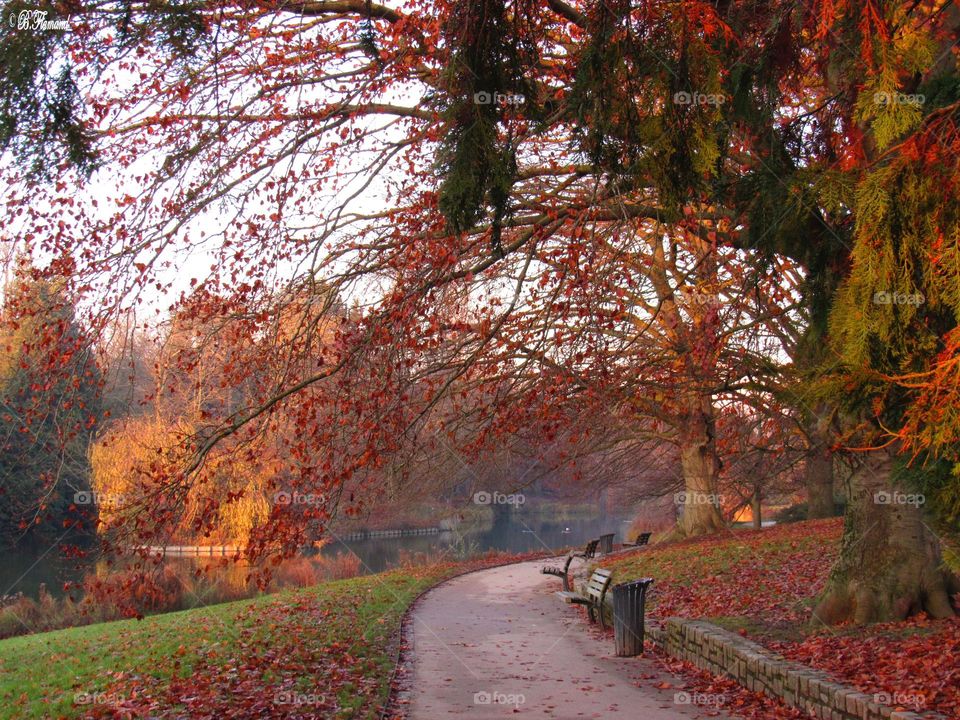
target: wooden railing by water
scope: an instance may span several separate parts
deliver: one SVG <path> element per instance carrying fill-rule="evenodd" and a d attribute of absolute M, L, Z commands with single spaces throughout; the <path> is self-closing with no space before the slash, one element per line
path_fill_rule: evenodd
<path fill-rule="evenodd" d="M 430 528 L 397 529 L 393 530 L 375 530 L 350 533 L 340 537 L 344 541 L 354 541 L 375 538 L 399 537 L 438 534 L 444 531 L 437 527 Z"/>
<path fill-rule="evenodd" d="M 241 549 L 239 546 L 225 545 L 216 546 L 208 545 L 206 546 L 147 546 L 136 548 L 134 550 L 145 550 L 152 556 L 160 555 L 163 556 L 233 556 Z"/>
<path fill-rule="evenodd" d="M 232 556 L 243 549 L 238 546 L 228 545 L 207 545 L 195 546 L 178 545 L 174 546 L 145 546 L 134 548 L 134 550 L 145 550 L 152 556 L 158 555 L 179 557 Z M 445 531 L 437 527 L 423 528 L 363 531 L 346 534 L 337 538 L 345 542 L 370 539 L 440 534 Z M 331 535 L 330 539 L 337 539 L 336 535 Z"/>

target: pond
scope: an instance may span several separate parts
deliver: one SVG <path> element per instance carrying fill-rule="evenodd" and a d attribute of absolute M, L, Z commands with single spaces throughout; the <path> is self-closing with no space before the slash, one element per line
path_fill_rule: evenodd
<path fill-rule="evenodd" d="M 468 526 L 437 534 L 371 538 L 360 540 L 342 540 L 335 537 L 320 551 L 326 558 L 353 552 L 359 557 L 361 574 L 377 573 L 397 566 L 405 559 L 420 555 L 435 558 L 460 559 L 492 550 L 519 553 L 542 550 L 556 552 L 571 546 L 579 546 L 603 533 L 617 532 L 616 542 L 621 541 L 628 525 L 624 518 L 596 513 L 563 514 L 524 508 L 519 511 L 499 514 L 484 526 Z M 37 598 L 41 584 L 54 596 L 62 596 L 64 582 L 79 582 L 88 573 L 104 574 L 108 569 L 105 562 L 65 560 L 56 548 L 41 547 L 35 548 L 19 548 L 5 551 L 0 559 L 0 596 L 18 593 Z M 209 558 L 171 557 L 164 561 L 189 570 L 211 563 Z M 246 574 L 246 570 L 231 563 L 232 567 L 213 569 L 214 573 Z"/>
<path fill-rule="evenodd" d="M 336 539 L 322 549 L 324 554 L 335 554 L 350 551 L 359 557 L 365 572 L 376 573 L 398 565 L 404 555 L 421 553 L 436 557 L 442 556 L 460 558 L 493 550 L 514 553 L 541 551 L 557 552 L 569 546 L 582 546 L 589 540 L 603 533 L 616 533 L 615 542 L 620 542 L 628 522 L 622 518 L 597 514 L 573 516 L 558 519 L 552 513 L 518 512 L 496 516 L 493 523 L 487 527 L 464 528 L 458 531 L 427 535 L 343 541 Z"/>

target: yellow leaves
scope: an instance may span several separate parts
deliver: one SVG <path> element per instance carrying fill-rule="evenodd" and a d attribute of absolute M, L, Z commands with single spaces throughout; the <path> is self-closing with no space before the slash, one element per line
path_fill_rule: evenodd
<path fill-rule="evenodd" d="M 888 78 L 881 76 L 875 81 L 868 83 L 858 97 L 855 113 L 858 122 L 870 124 L 876 144 L 879 149 L 885 148 L 919 126 L 923 116 L 923 106 L 926 99 L 924 95 L 917 93 L 909 94 L 900 91 L 895 83 L 890 83 Z"/>
<path fill-rule="evenodd" d="M 884 222 L 891 207 L 890 188 L 895 169 L 882 167 L 869 174 L 856 189 L 855 199 L 857 212 L 857 233 L 867 233 L 871 228 Z"/>
<path fill-rule="evenodd" d="M 923 117 L 927 98 L 921 93 L 901 87 L 901 80 L 928 72 L 934 60 L 936 45 L 932 37 L 925 32 L 911 27 L 906 17 L 902 23 L 896 22 L 902 29 L 889 39 L 884 39 L 876 50 L 877 68 L 868 78 L 857 99 L 855 117 L 859 123 L 870 124 L 878 148 L 883 149 L 919 125 Z"/>

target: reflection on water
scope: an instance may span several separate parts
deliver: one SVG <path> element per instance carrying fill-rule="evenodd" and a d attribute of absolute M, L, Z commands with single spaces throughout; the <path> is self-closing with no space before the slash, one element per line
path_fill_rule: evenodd
<path fill-rule="evenodd" d="M 46 554 L 43 549 L 21 549 L 16 552 L 6 552 L 0 559 L 0 597 L 19 593 L 34 598 L 38 598 L 41 585 L 53 597 L 65 596 L 64 585 L 68 583 L 80 583 L 88 575 L 104 577 L 115 571 L 119 564 L 95 558 L 65 560 L 55 548 Z M 243 564 L 211 557 L 169 557 L 164 562 L 177 568 L 180 576 L 192 576 L 197 569 L 209 569 L 210 575 L 215 576 L 223 587 L 235 589 L 239 594 L 246 587 L 249 568 Z"/>
<path fill-rule="evenodd" d="M 359 556 L 365 572 L 376 573 L 397 565 L 403 555 L 420 553 L 453 558 L 485 552 L 491 550 L 518 553 L 545 550 L 553 553 L 570 546 L 579 546 L 603 533 L 617 532 L 616 542 L 621 541 L 626 525 L 620 518 L 592 516 L 581 516 L 557 520 L 545 515 L 532 513 L 505 513 L 496 515 L 493 524 L 485 528 L 464 528 L 459 531 L 430 535 L 345 541 L 335 540 L 323 548 L 323 553 L 330 555 L 351 551 Z"/>
<path fill-rule="evenodd" d="M 375 573 L 397 566 L 403 559 L 418 555 L 440 558 L 457 559 L 491 550 L 518 553 L 543 550 L 553 552 L 571 546 L 579 546 L 605 532 L 617 532 L 617 541 L 622 539 L 621 531 L 627 527 L 621 518 L 580 515 L 563 518 L 526 509 L 520 511 L 498 513 L 486 527 L 462 527 L 455 531 L 437 534 L 344 541 L 334 538 L 320 552 L 329 557 L 351 552 L 360 558 L 361 573 Z M 63 595 L 64 582 L 80 582 L 87 573 L 106 574 L 110 569 L 104 561 L 63 559 L 56 548 L 49 549 L 42 548 L 6 550 L 0 558 L 0 596 L 20 593 L 37 598 L 41 584 L 54 596 Z M 230 561 L 223 566 L 218 558 L 171 557 L 165 561 L 190 571 L 210 565 L 213 574 L 233 584 L 243 582 L 248 572 L 245 566 Z"/>
<path fill-rule="evenodd" d="M 47 548 L 20 547 L 15 549 L 4 549 L 0 562 L 0 597 L 20 593 L 33 597 L 38 597 L 40 585 L 44 585 L 52 594 L 61 595 L 63 583 L 70 581 L 78 581 L 91 569 L 91 562 L 81 562 L 85 567 L 77 568 L 78 560 L 67 560 L 62 557 L 57 547 Z"/>

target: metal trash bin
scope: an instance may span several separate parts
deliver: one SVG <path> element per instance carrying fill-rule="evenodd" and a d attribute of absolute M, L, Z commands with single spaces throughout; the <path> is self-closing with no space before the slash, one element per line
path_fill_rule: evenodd
<path fill-rule="evenodd" d="M 615 585 L 612 592 L 615 648 L 617 657 L 629 657 L 643 654 L 645 596 L 648 588 L 654 581 L 651 577 Z"/>
<path fill-rule="evenodd" d="M 601 535 L 599 538 L 599 550 L 605 554 L 612 552 L 613 548 L 613 540 L 615 536 L 615 533 Z"/>

